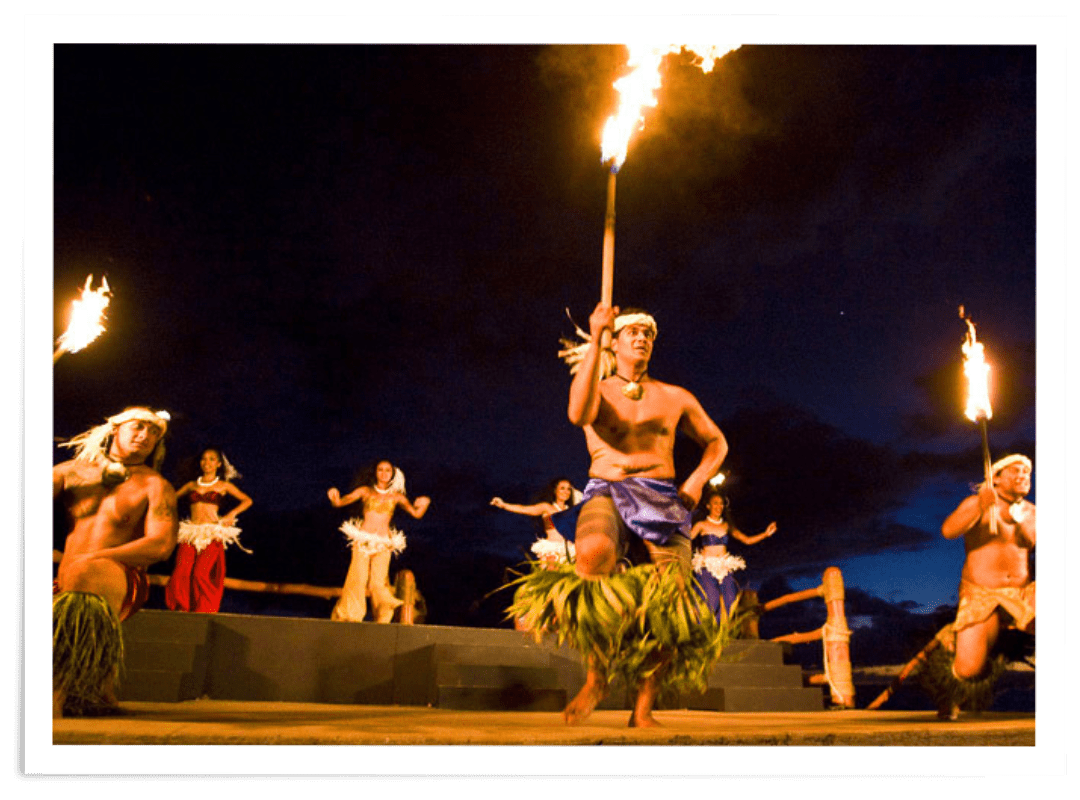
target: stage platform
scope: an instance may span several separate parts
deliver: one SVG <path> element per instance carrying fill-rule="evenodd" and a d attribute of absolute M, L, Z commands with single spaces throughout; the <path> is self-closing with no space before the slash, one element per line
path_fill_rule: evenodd
<path fill-rule="evenodd" d="M 60 719 L 53 722 L 53 744 L 60 745 L 495 745 L 532 746 L 661 745 L 706 746 L 1035 746 L 1035 715 L 1031 713 L 1000 713 L 964 714 L 955 722 L 937 721 L 933 712 L 856 710 L 774 713 L 723 713 L 712 711 L 672 710 L 655 712 L 661 728 L 629 729 L 627 710 L 598 710 L 579 726 L 567 726 L 556 712 L 469 711 L 397 706 L 195 700 L 175 703 L 123 702 L 124 716 L 93 719 Z M 228 761 L 236 772 L 244 772 L 244 755 L 241 750 Z M 364 763 L 343 764 L 344 772 L 364 771 Z M 558 762 L 545 762 L 550 769 L 558 771 Z"/>
<path fill-rule="evenodd" d="M 547 636 L 540 644 L 524 633 L 508 629 L 340 622 L 318 619 L 143 610 L 124 623 L 125 671 L 119 694 L 121 701 L 176 703 L 201 699 L 221 701 L 426 707 L 460 711 L 559 712 L 585 681 L 580 654 Z M 754 640 L 731 642 L 709 676 L 707 692 L 682 697 L 669 704 L 670 708 L 734 712 L 822 712 L 826 689 L 804 686 L 801 666 L 784 663 L 784 645 Z M 628 709 L 630 700 L 624 686 L 615 685 L 599 709 Z"/>

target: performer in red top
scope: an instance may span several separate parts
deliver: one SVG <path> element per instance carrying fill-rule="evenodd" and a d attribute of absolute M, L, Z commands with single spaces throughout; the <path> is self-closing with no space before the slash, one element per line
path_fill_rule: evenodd
<path fill-rule="evenodd" d="M 190 501 L 191 517 L 180 523 L 175 567 L 165 590 L 166 606 L 173 610 L 213 613 L 219 610 L 224 590 L 226 545 L 234 544 L 247 552 L 238 542 L 240 530 L 236 525 L 238 515 L 252 506 L 253 500 L 231 483 L 240 476 L 218 448 L 207 448 L 201 453 L 200 464 L 202 476 L 183 485 L 177 493 L 179 497 Z M 219 516 L 219 509 L 228 496 L 240 502 L 224 516 Z M 223 469 L 224 479 L 218 476 Z"/>

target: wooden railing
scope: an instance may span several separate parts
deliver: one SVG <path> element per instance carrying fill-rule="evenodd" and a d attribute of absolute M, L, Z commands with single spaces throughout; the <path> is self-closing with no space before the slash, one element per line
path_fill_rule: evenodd
<path fill-rule="evenodd" d="M 810 676 L 811 684 L 829 686 L 832 701 L 834 705 L 852 709 L 855 704 L 855 694 L 852 679 L 849 644 L 850 635 L 844 609 L 844 587 L 841 572 L 837 567 L 829 567 L 823 573 L 821 586 L 788 594 L 765 603 L 758 608 L 757 617 L 752 617 L 746 629 L 753 638 L 757 638 L 758 616 L 772 610 L 793 603 L 820 597 L 825 600 L 827 617 L 824 626 L 815 630 L 776 637 L 770 641 L 797 644 L 823 640 L 823 654 L 824 674 Z M 749 592 L 744 601 L 749 605 L 756 605 L 756 596 Z"/>
<path fill-rule="evenodd" d="M 300 595 L 317 597 L 330 600 L 340 597 L 342 593 L 342 587 L 324 587 L 305 584 L 256 581 L 245 580 L 227 577 L 223 580 L 225 589 L 286 595 Z M 396 596 L 403 600 L 403 604 L 395 613 L 395 623 L 413 625 L 416 618 L 417 591 L 415 577 L 410 570 L 399 570 L 396 575 L 394 588 Z M 151 585 L 164 586 L 168 583 L 169 576 L 158 574 L 147 574 Z M 53 556 L 54 563 L 59 563 L 63 553 L 54 549 Z"/>

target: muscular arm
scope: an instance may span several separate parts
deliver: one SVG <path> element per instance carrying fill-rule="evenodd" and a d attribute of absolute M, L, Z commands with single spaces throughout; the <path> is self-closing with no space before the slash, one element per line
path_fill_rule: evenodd
<path fill-rule="evenodd" d="M 717 473 L 728 452 L 727 441 L 718 427 L 708 416 L 697 400 L 690 393 L 686 392 L 686 403 L 683 416 L 680 424 L 681 428 L 704 449 L 698 466 L 682 485 L 680 492 L 696 505 L 700 498 L 705 483 Z"/>
<path fill-rule="evenodd" d="M 941 528 L 942 534 L 946 539 L 954 539 L 959 538 L 974 528 L 981 518 L 985 510 L 993 506 L 995 496 L 992 489 L 982 488 L 978 494 L 967 497 L 959 505 L 944 521 Z"/>
<path fill-rule="evenodd" d="M 579 365 L 570 388 L 568 408 L 568 417 L 571 423 L 578 427 L 584 427 L 594 423 L 599 412 L 601 396 L 599 386 L 600 374 L 600 346 L 604 331 L 612 330 L 618 308 L 598 304 L 590 318 L 590 334 L 591 342 L 587 349 L 583 360 Z"/>
<path fill-rule="evenodd" d="M 64 489 L 64 478 L 68 462 L 53 466 L 52 471 L 53 497 L 54 501 Z"/>
<path fill-rule="evenodd" d="M 169 557 L 175 547 L 178 527 L 176 495 L 172 487 L 165 479 L 150 481 L 147 491 L 148 502 L 144 525 L 144 535 L 122 545 L 99 550 L 91 554 L 91 558 L 108 558 L 133 567 L 144 568 Z"/>

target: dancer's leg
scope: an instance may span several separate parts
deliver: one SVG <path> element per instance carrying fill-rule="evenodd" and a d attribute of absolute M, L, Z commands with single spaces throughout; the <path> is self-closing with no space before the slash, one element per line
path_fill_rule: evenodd
<path fill-rule="evenodd" d="M 213 613 L 219 610 L 224 590 L 225 568 L 225 548 L 221 542 L 216 541 L 211 543 L 196 556 L 192 576 L 192 607 L 195 612 Z"/>
<path fill-rule="evenodd" d="M 599 496 L 586 501 L 580 510 L 575 537 L 576 560 L 575 568 L 578 575 L 588 580 L 600 579 L 614 573 L 620 554 L 619 542 L 622 522 L 610 497 Z M 569 724 L 575 724 L 585 719 L 606 696 L 608 689 L 607 677 L 593 658 L 588 658 L 585 683 L 563 711 L 564 720 Z"/>
<path fill-rule="evenodd" d="M 165 601 L 167 608 L 173 610 L 192 611 L 192 574 L 196 558 L 195 548 L 191 544 L 182 543 L 177 545 L 174 570 L 165 587 Z"/>
<path fill-rule="evenodd" d="M 367 588 L 370 556 L 359 548 L 353 547 L 352 552 L 352 557 L 341 595 L 332 612 L 331 619 L 339 621 L 361 621 L 365 618 L 367 608 L 366 595 Z"/>
<path fill-rule="evenodd" d="M 371 557 L 368 585 L 374 608 L 375 621 L 381 623 L 389 623 L 396 608 L 402 605 L 403 601 L 394 596 L 389 585 L 388 571 L 391 558 L 391 552 L 387 550 L 383 550 Z"/>

